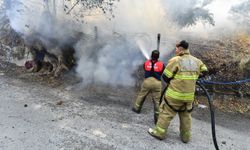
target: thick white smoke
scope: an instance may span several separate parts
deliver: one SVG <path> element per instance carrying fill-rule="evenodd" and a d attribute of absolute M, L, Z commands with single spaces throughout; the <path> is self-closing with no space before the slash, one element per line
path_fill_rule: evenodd
<path fill-rule="evenodd" d="M 138 1 L 122 1 L 116 3 L 114 11 L 115 17 L 111 21 L 107 19 L 105 15 L 89 15 L 84 18 L 84 24 L 80 24 L 76 21 L 72 23 L 72 14 L 76 14 L 82 7 L 76 7 L 68 15 L 61 13 L 63 4 L 57 1 L 57 6 L 52 6 L 54 1 L 39 1 L 41 2 L 32 1 L 18 0 L 18 4 L 12 3 L 13 4 L 8 11 L 8 15 L 11 20 L 11 24 L 14 29 L 24 35 L 24 37 L 28 37 L 33 34 L 40 36 L 39 38 L 45 41 L 44 38 L 50 38 L 55 39 L 63 43 L 76 31 L 85 33 L 75 46 L 76 52 L 76 57 L 78 60 L 76 71 L 82 77 L 85 84 L 92 83 L 102 83 L 116 85 L 133 85 L 134 83 L 133 74 L 138 67 L 145 59 L 143 55 L 149 55 L 153 49 L 156 49 L 156 41 L 157 33 L 166 34 L 173 36 L 175 30 L 167 21 L 165 12 L 161 4 L 161 0 L 147 0 L 143 3 Z M 161 45 L 162 54 L 171 52 L 166 47 L 170 42 L 166 42 Z M 97 27 L 98 39 L 95 38 L 95 27 Z M 145 47 L 144 52 L 140 51 L 142 47 Z"/>
<path fill-rule="evenodd" d="M 231 7 L 230 11 L 231 15 L 231 19 L 237 23 L 237 25 L 244 26 L 248 29 L 249 32 L 250 28 L 249 30 L 250 22 L 250 0 L 245 0 L 238 4 L 232 7 Z"/>
<path fill-rule="evenodd" d="M 227 36 L 231 36 L 240 32 L 249 32 L 249 27 L 246 25 L 249 23 L 249 19 L 250 15 L 248 9 L 249 11 L 249 0 L 241 0 L 243 1 L 235 0 L 210 0 L 210 2 L 203 8 L 209 10 L 210 13 L 212 13 L 215 25 L 213 26 L 209 24 L 204 24 L 204 22 L 200 20 L 196 21 L 196 25 L 186 27 L 181 30 L 187 32 L 190 34 L 200 37 L 209 38 L 207 39 L 219 38 Z M 239 8 L 244 7 L 244 10 Z"/>
<path fill-rule="evenodd" d="M 148 58 L 152 50 L 157 48 L 156 43 L 157 33 L 161 33 L 165 35 L 167 33 L 172 36 L 174 29 L 168 24 L 165 12 L 159 0 L 145 0 L 144 2 L 128 0 L 130 1 L 121 1 L 116 4 L 116 8 L 114 11 L 115 17 L 111 21 L 103 19 L 101 15 L 98 19 L 90 18 L 88 22 L 92 28 L 97 25 L 98 31 L 98 39 L 88 42 L 80 41 L 77 45 L 77 50 L 78 50 L 85 55 L 79 55 L 79 64 L 76 71 L 83 77 L 85 83 L 88 82 L 108 83 L 114 85 L 133 85 L 134 81 L 132 76 L 138 67 L 145 59 L 143 55 Z M 162 54 L 171 52 L 166 47 L 168 43 L 161 45 Z M 91 50 L 90 54 L 93 54 L 97 57 L 93 57 L 85 53 Z"/>
<path fill-rule="evenodd" d="M 95 40 L 88 43 L 84 44 L 83 45 L 84 41 L 80 42 L 76 45 L 76 49 L 78 49 L 77 53 L 79 57 L 77 71 L 83 78 L 84 84 L 93 83 L 102 83 L 116 85 L 133 85 L 134 81 L 132 76 L 135 71 L 143 58 L 141 54 L 138 50 L 133 40 L 130 40 L 126 38 L 113 36 L 111 37 L 104 37 L 100 39 L 107 39 L 104 41 Z"/>
<path fill-rule="evenodd" d="M 183 38 L 182 33 L 187 31 L 191 34 L 199 36 L 210 33 L 219 28 L 235 27 L 233 21 L 230 21 L 230 11 L 233 6 L 239 6 L 238 0 L 200 0 L 196 1 L 190 0 L 122 0 L 118 1 L 113 4 L 111 17 L 103 14 L 98 8 L 89 10 L 83 9 L 81 5 L 77 3 L 77 0 L 65 1 L 45 0 L 41 1 L 33 0 L 5 0 L 6 5 L 8 5 L 8 14 L 12 27 L 26 38 L 34 34 L 44 41 L 50 47 L 50 39 L 57 39 L 59 45 L 66 43 L 79 32 L 85 33 L 78 39 L 79 41 L 75 44 L 77 63 L 76 72 L 83 78 L 83 82 L 87 84 L 94 83 L 102 83 L 116 85 L 133 85 L 134 81 L 133 74 L 140 64 L 149 56 L 151 51 L 156 48 L 156 41 L 157 33 L 161 33 L 161 44 L 160 48 L 161 56 L 165 56 L 169 54 L 174 47 L 175 43 Z M 67 4 L 67 12 L 64 11 Z M 223 25 L 223 19 L 227 24 Z"/>

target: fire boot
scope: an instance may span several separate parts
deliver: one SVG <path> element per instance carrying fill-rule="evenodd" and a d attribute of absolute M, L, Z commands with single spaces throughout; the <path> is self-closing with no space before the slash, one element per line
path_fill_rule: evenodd
<path fill-rule="evenodd" d="M 184 143 L 188 143 L 189 142 L 191 138 L 191 134 L 190 131 L 186 131 L 185 133 L 185 131 L 181 131 L 180 136 L 182 142 Z"/>
<path fill-rule="evenodd" d="M 160 128 L 156 126 L 154 129 L 150 128 L 149 127 L 148 133 L 152 136 L 158 139 L 158 140 L 162 140 L 166 138 L 166 133 L 165 129 Z"/>
<path fill-rule="evenodd" d="M 137 108 L 133 107 L 132 110 L 134 112 L 138 114 L 140 114 L 141 108 Z"/>

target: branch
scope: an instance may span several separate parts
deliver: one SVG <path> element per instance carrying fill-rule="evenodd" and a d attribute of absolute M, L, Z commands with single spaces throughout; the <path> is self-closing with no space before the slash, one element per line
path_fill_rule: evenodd
<path fill-rule="evenodd" d="M 66 14 L 68 14 L 73 10 L 75 6 L 79 4 L 80 0 L 78 0 L 72 7 Z"/>

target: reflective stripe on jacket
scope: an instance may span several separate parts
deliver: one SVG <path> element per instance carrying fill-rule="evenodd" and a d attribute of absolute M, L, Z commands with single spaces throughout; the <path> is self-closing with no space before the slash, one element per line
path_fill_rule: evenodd
<path fill-rule="evenodd" d="M 168 64 L 164 70 L 163 74 L 169 78 L 173 78 L 172 79 L 168 88 L 166 92 L 166 96 L 171 98 L 173 99 L 187 101 L 193 101 L 194 99 L 195 88 L 196 82 L 199 76 L 203 71 L 207 71 L 207 68 L 203 62 L 197 58 L 191 55 L 190 56 L 189 50 L 185 50 L 183 55 L 180 56 L 176 56 L 169 60 Z"/>

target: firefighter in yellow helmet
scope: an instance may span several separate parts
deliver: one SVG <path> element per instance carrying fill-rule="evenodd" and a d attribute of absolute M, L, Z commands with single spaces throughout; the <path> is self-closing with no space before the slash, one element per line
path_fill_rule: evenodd
<path fill-rule="evenodd" d="M 188 47 L 190 45 L 185 41 L 180 41 L 176 46 L 176 56 L 169 60 L 168 64 L 164 70 L 162 77 L 163 77 L 164 81 L 168 83 L 168 88 L 164 94 L 164 99 L 160 105 L 159 110 L 159 116 L 155 128 L 149 128 L 148 133 L 154 137 L 161 140 L 166 138 L 167 129 L 171 121 L 175 116 L 178 113 L 180 121 L 180 136 L 181 140 L 185 143 L 189 142 L 191 139 L 191 123 L 192 125 L 191 116 L 191 112 L 193 108 L 192 104 L 194 99 L 195 89 L 196 82 L 199 76 L 207 72 L 207 68 L 203 62 L 190 54 Z"/>
<path fill-rule="evenodd" d="M 144 73 L 145 78 L 142 84 L 141 89 L 138 95 L 136 101 L 135 99 L 134 104 L 132 110 L 137 113 L 140 113 L 142 106 L 146 98 L 149 93 L 152 93 L 153 97 L 154 106 L 155 110 L 154 115 L 155 113 L 154 119 L 155 117 L 155 122 L 158 115 L 159 104 L 161 93 L 162 88 L 161 79 L 162 74 L 165 67 L 163 62 L 158 60 L 160 54 L 158 50 L 153 50 L 151 55 L 151 59 L 144 62 L 144 66 L 145 74 Z"/>

